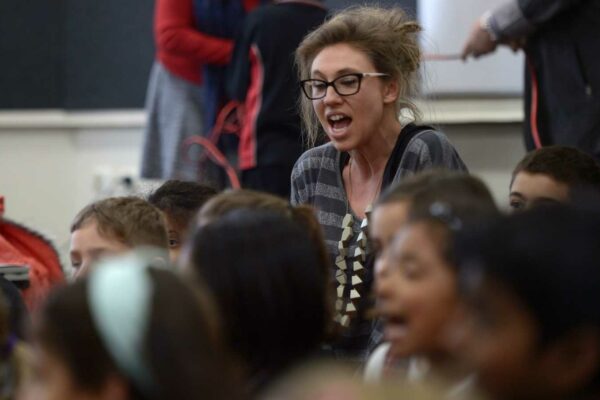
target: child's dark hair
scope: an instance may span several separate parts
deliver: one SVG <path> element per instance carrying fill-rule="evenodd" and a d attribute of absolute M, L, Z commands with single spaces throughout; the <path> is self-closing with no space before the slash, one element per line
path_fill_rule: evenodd
<path fill-rule="evenodd" d="M 414 194 L 408 220 L 409 223 L 426 222 L 439 234 L 441 253 L 450 264 L 454 265 L 453 246 L 453 237 L 455 233 L 469 227 L 485 224 L 499 215 L 499 211 L 488 188 L 479 178 L 465 173 L 445 171 L 430 176 L 425 187 Z"/>
<path fill-rule="evenodd" d="M 148 201 L 157 208 L 165 213 L 174 223 L 180 227 L 186 227 L 193 219 L 198 210 L 212 197 L 218 193 L 216 188 L 195 182 L 176 180 L 168 180 L 148 196 Z"/>
<path fill-rule="evenodd" d="M 600 190 L 600 166 L 593 157 L 573 147 L 559 146 L 549 146 L 530 152 L 521 160 L 513 171 L 511 185 L 516 176 L 519 172 L 526 172 L 532 174 L 542 174 L 547 175 L 559 182 L 565 183 L 572 189 L 576 187 L 587 186 L 593 187 L 597 190 Z"/>
<path fill-rule="evenodd" d="M 11 282 L 0 275 L 0 297 L 3 297 L 6 303 L 8 312 L 6 323 L 10 334 L 21 340 L 26 340 L 26 333 L 29 323 L 29 314 L 19 289 Z"/>
<path fill-rule="evenodd" d="M 202 278 L 213 292 L 217 303 L 220 307 L 229 341 L 234 350 L 243 360 L 256 390 L 289 367 L 315 353 L 324 338 L 331 321 L 329 287 L 330 277 L 319 250 L 307 231 L 292 220 L 272 210 L 239 209 L 228 212 L 217 219 L 196 229 L 190 242 L 189 266 L 195 276 Z"/>
<path fill-rule="evenodd" d="M 98 392 L 114 372 L 125 377 L 129 384 L 133 399 L 143 400 L 172 398 L 185 399 L 196 399 L 202 397 L 220 399 L 237 398 L 235 382 L 230 374 L 227 353 L 221 348 L 216 318 L 210 300 L 169 271 L 157 268 L 149 268 L 147 272 L 153 284 L 153 295 L 140 357 L 151 373 L 155 390 L 150 392 L 140 387 L 128 373 L 120 370 L 102 338 L 90 307 L 89 280 L 80 281 L 54 292 L 41 310 L 34 326 L 34 336 L 41 346 L 64 362 L 78 387 L 93 393 Z"/>
<path fill-rule="evenodd" d="M 316 218 L 314 209 L 305 205 L 293 206 L 287 201 L 277 196 L 267 193 L 250 190 L 231 190 L 219 194 L 207 201 L 198 214 L 198 223 L 209 223 L 227 214 L 232 211 L 241 209 L 263 211 L 270 211 L 283 216 L 294 222 L 304 229 L 305 229 L 318 251 L 321 259 L 320 264 L 324 266 L 327 274 L 330 271 L 328 267 L 330 260 L 326 249 L 321 226 Z"/>
<path fill-rule="evenodd" d="M 92 203 L 83 208 L 74 219 L 70 228 L 71 233 L 82 228 L 86 224 L 92 220 L 96 222 L 98 231 L 102 236 L 112 238 L 130 247 L 151 246 L 163 249 L 168 247 L 167 234 L 163 217 L 157 209 L 145 200 L 137 197 L 131 196 L 127 197 L 117 197 L 109 198 Z"/>
<path fill-rule="evenodd" d="M 460 235 L 456 243 L 456 252 L 460 267 L 459 281 L 462 292 L 468 298 L 472 292 L 473 282 L 487 282 L 498 285 L 515 296 L 537 323 L 541 346 L 548 344 L 579 328 L 600 329 L 600 269 L 597 264 L 600 259 L 600 213 L 578 210 L 562 205 L 541 207 L 499 219 L 491 225 Z M 600 369 L 596 381 L 600 383 Z"/>
<path fill-rule="evenodd" d="M 435 181 L 451 173 L 451 172 L 444 170 L 438 170 L 434 169 L 421 172 L 413 176 L 408 177 L 400 182 L 389 187 L 380 195 L 375 204 L 376 207 L 382 205 L 390 204 L 405 201 L 411 201 L 414 196 L 425 189 Z"/>
<path fill-rule="evenodd" d="M 4 347 L 8 341 L 11 333 L 10 328 L 10 317 L 8 301 L 5 298 L 3 293 L 0 293 L 0 345 Z"/>

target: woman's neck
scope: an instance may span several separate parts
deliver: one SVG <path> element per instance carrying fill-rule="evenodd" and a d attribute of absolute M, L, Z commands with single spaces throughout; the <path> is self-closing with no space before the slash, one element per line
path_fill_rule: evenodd
<path fill-rule="evenodd" d="M 396 118 L 395 113 L 388 116 L 375 132 L 371 133 L 369 141 L 357 148 L 349 152 L 355 166 L 362 178 L 369 179 L 382 173 L 393 150 L 397 140 L 398 135 L 402 127 L 398 119 Z"/>
<path fill-rule="evenodd" d="M 376 130 L 370 134 L 368 142 L 350 151 L 350 162 L 344 167 L 342 174 L 348 200 L 348 205 L 358 217 L 365 218 L 367 208 L 377 197 L 381 189 L 385 167 L 395 145 L 401 126 L 399 120 L 388 112 L 388 118 L 384 120 Z"/>

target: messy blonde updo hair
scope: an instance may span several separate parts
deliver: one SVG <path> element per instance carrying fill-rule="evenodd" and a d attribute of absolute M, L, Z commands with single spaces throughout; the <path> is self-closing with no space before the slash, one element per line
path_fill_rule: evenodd
<path fill-rule="evenodd" d="M 421 52 L 418 40 L 418 33 L 422 30 L 419 24 L 411 18 L 399 7 L 385 8 L 374 6 L 360 6 L 347 9 L 339 13 L 306 36 L 296 51 L 296 62 L 301 80 L 310 78 L 311 65 L 318 53 L 326 47 L 342 43 L 347 44 L 365 53 L 374 65 L 377 72 L 385 73 L 398 82 L 400 91 L 396 106 L 397 113 L 407 108 L 417 120 L 420 116 L 419 110 L 410 98 L 416 93 L 421 57 Z M 321 131 L 319 123 L 312 109 L 312 101 L 302 96 L 300 106 L 306 130 L 307 144 L 311 147 L 315 144 Z"/>

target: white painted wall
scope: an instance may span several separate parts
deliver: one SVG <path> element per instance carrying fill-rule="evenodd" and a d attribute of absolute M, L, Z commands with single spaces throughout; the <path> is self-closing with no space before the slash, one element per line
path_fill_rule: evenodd
<path fill-rule="evenodd" d="M 508 208 L 508 197 L 510 180 L 512 171 L 516 165 L 525 155 L 525 150 L 522 138 L 522 128 L 520 123 L 504 123 L 502 124 L 475 124 L 445 125 L 441 127 L 459 152 L 471 173 L 475 174 L 482 178 L 490 188 L 499 206 L 503 208 Z"/>
<path fill-rule="evenodd" d="M 0 194 L 5 196 L 7 217 L 35 228 L 53 239 L 63 255 L 68 247 L 69 225 L 77 211 L 94 199 L 95 183 L 94 177 L 98 172 L 111 170 L 117 173 L 132 173 L 138 176 L 142 139 L 143 116 L 138 116 L 136 120 L 113 123 L 82 119 L 77 116 L 66 121 L 49 121 L 45 123 L 0 117 Z M 511 169 L 524 154 L 520 133 L 520 124 L 504 120 L 500 123 L 490 122 L 495 118 L 483 118 L 487 123 L 465 123 L 469 118 L 465 115 L 458 119 L 459 112 L 442 111 L 435 113 L 436 121 L 449 121 L 441 127 L 453 142 L 472 172 L 481 176 L 489 185 L 501 205 L 506 206 Z M 477 114 L 485 116 L 485 111 Z"/>
<path fill-rule="evenodd" d="M 94 198 L 94 173 L 96 169 L 108 166 L 125 170 L 132 170 L 137 173 L 140 157 L 141 129 L 54 129 L 16 130 L 6 129 L 0 130 L 0 194 L 5 196 L 6 217 L 28 225 L 37 229 L 52 239 L 62 254 L 68 245 L 69 225 L 77 211 Z"/>

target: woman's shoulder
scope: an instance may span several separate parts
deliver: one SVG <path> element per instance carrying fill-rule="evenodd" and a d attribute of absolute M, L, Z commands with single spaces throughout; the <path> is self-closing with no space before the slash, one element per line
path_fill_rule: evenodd
<path fill-rule="evenodd" d="M 297 175 L 312 169 L 328 169 L 335 170 L 335 161 L 337 160 L 339 153 L 331 143 L 328 143 L 312 148 L 303 153 L 296 162 L 293 170 L 293 174 Z"/>
<path fill-rule="evenodd" d="M 431 149 L 435 150 L 447 147 L 454 149 L 453 145 L 451 143 L 446 135 L 442 132 L 432 127 L 428 126 L 416 126 L 417 132 L 410 141 L 407 148 L 413 147 L 426 146 Z"/>
<path fill-rule="evenodd" d="M 418 127 L 420 131 L 414 135 L 408 144 L 401 163 L 406 168 L 411 166 L 416 170 L 422 169 L 427 166 L 436 167 L 442 167 L 454 170 L 466 171 L 467 169 L 456 149 L 444 133 L 431 127 L 424 126 Z"/>
<path fill-rule="evenodd" d="M 323 145 L 310 149 L 303 153 L 297 161 L 291 173 L 291 200 L 293 204 L 312 204 L 313 197 L 318 191 L 319 185 L 337 186 L 337 166 L 339 162 L 339 152 L 329 143 Z"/>

